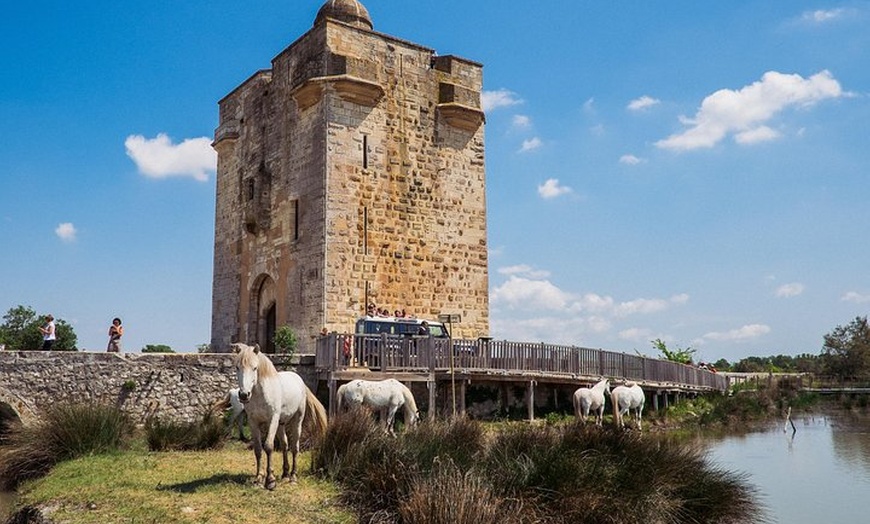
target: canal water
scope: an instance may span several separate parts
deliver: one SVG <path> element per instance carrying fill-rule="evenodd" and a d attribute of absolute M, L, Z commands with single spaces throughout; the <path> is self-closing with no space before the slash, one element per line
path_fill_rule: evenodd
<path fill-rule="evenodd" d="M 779 423 L 764 431 L 739 436 L 703 437 L 702 442 L 707 449 L 710 460 L 728 470 L 747 474 L 749 480 L 758 490 L 771 522 L 780 523 L 851 522 L 870 522 L 866 501 L 870 495 L 870 417 L 844 414 L 830 417 L 808 417 L 794 420 L 796 430 L 793 435 L 791 425 L 784 432 L 784 424 Z"/>

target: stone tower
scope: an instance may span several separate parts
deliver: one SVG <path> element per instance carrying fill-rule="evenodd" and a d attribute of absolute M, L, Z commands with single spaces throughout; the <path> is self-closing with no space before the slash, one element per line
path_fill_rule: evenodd
<path fill-rule="evenodd" d="M 429 319 L 446 312 L 461 315 L 461 323 L 453 325 L 456 338 L 488 335 L 489 327 L 484 148 L 484 115 L 480 107 L 482 65 L 455 56 L 439 56 L 431 49 L 374 31 L 368 10 L 356 0 L 329 0 L 320 8 L 312 28 L 273 59 L 271 69 L 256 72 L 219 102 L 220 118 L 213 145 L 218 154 L 212 324 L 212 349 L 223 352 L 234 341 L 258 343 L 269 351 L 276 326 L 290 325 L 298 335 L 300 352 L 312 351 L 314 338 L 324 327 L 331 331 L 352 332 L 355 320 L 365 313 L 367 303 Z"/>

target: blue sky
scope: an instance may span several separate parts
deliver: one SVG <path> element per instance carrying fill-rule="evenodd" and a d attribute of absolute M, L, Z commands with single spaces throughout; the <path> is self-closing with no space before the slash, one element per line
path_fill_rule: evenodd
<path fill-rule="evenodd" d="M 823 334 L 870 310 L 870 245 L 867 241 L 870 186 L 870 2 L 576 2 L 396 2 L 365 0 L 376 30 L 484 64 L 490 261 L 491 334 L 498 338 L 565 343 L 653 355 L 650 339 L 696 348 L 702 360 L 821 351 Z M 36 0 L 8 5 L 0 22 L 0 114 L 5 130 L 0 151 L 0 310 L 23 304 L 73 323 L 82 348 L 104 350 L 111 317 L 124 318 L 126 352 L 148 344 L 166 344 L 184 352 L 210 339 L 215 157 L 209 146 L 217 120 L 217 101 L 310 28 L 321 1 L 56 2 Z"/>

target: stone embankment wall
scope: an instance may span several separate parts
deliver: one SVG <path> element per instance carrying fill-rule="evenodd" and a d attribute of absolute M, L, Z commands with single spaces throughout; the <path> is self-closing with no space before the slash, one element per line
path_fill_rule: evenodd
<path fill-rule="evenodd" d="M 148 415 L 180 421 L 198 421 L 213 404 L 224 397 L 229 389 L 235 387 L 235 372 L 231 354 L 120 354 L 108 353 L 28 351 L 22 352 L 0 351 L 0 406 L 9 406 L 25 424 L 37 417 L 40 411 L 57 402 L 83 403 L 88 402 L 116 405 L 132 416 L 135 422 L 142 423 Z M 302 356 L 295 359 L 295 368 L 310 387 L 316 387 L 313 371 L 313 357 Z"/>

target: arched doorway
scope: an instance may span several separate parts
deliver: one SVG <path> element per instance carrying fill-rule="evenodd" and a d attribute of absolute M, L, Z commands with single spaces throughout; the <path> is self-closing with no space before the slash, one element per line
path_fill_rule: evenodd
<path fill-rule="evenodd" d="M 275 353 L 274 337 L 277 325 L 275 282 L 270 276 L 264 274 L 259 277 L 255 286 L 253 296 L 254 302 L 252 310 L 255 314 L 249 332 L 253 334 L 256 342 L 265 353 Z"/>

